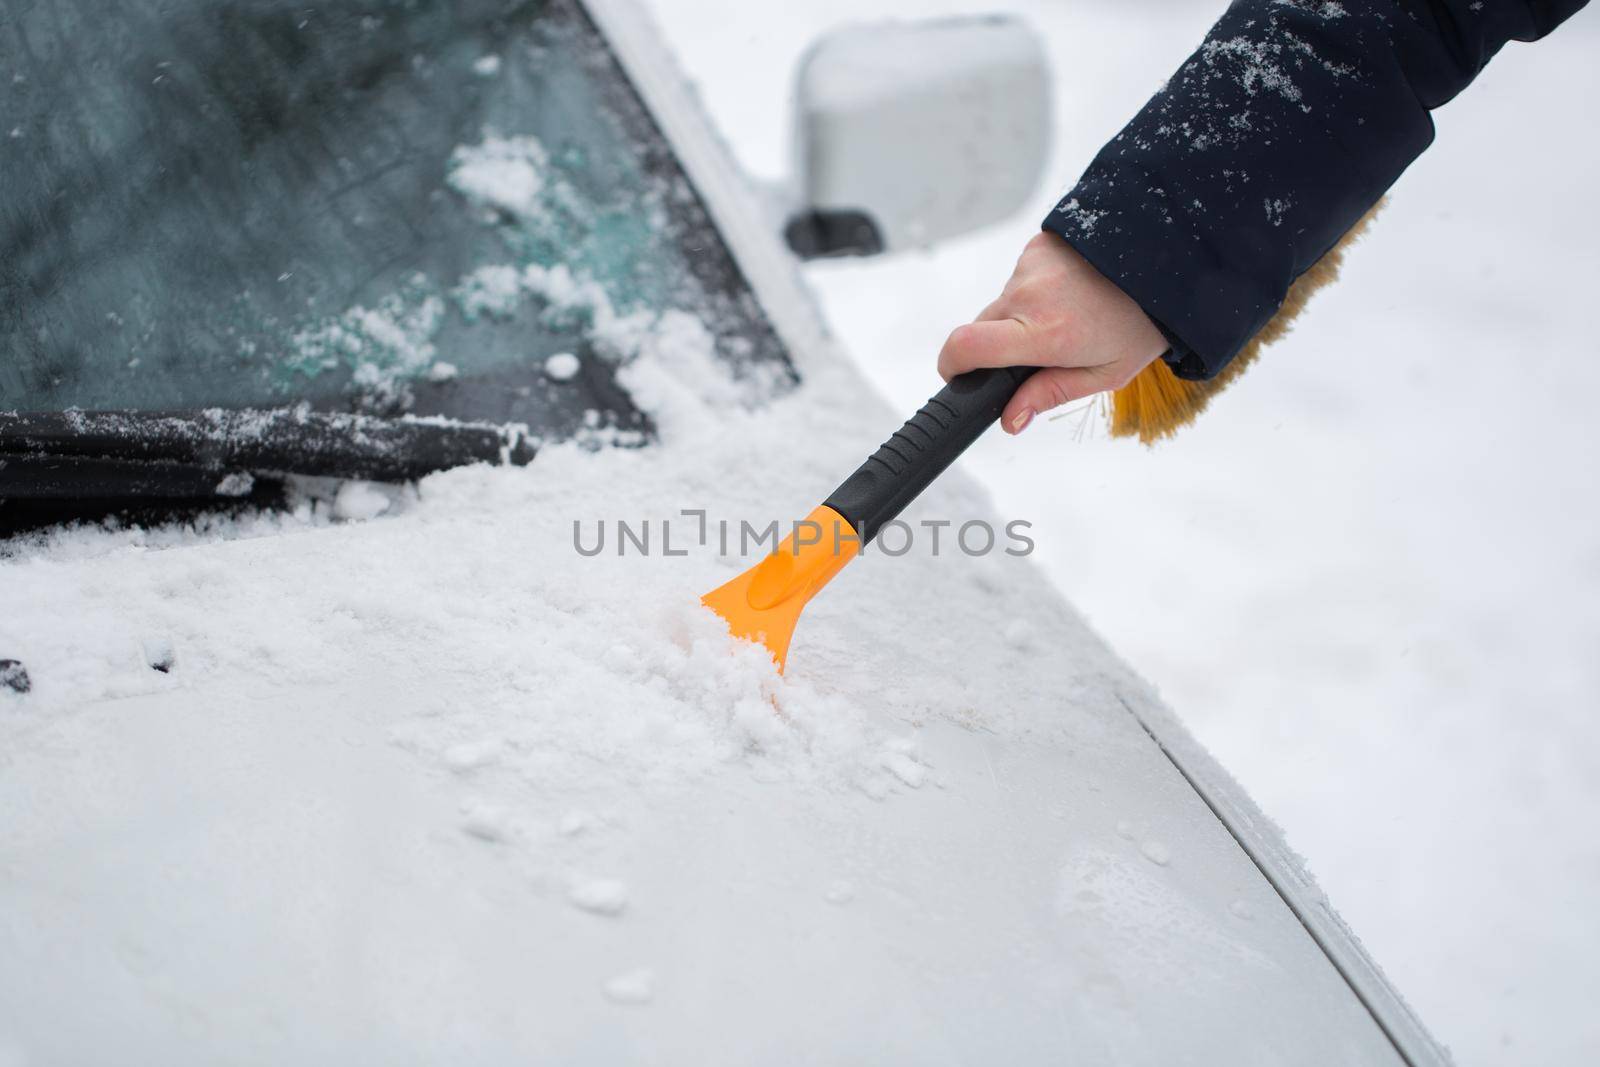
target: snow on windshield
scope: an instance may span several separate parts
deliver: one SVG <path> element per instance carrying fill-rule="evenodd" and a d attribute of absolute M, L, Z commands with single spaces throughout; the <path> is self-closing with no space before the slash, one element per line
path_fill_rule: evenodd
<path fill-rule="evenodd" d="M 616 378 L 639 347 L 602 334 L 617 321 L 637 335 L 658 319 L 697 318 L 717 356 L 751 382 L 750 399 L 792 380 L 786 355 L 673 154 L 580 8 L 570 0 L 510 7 L 488 0 L 442 5 L 391 4 L 365 14 L 262 0 L 249 17 L 218 14 L 197 0 L 163 6 L 159 15 L 101 14 L 97 5 L 68 0 L 0 25 L 0 68 L 16 73 L 6 98 L 17 127 L 8 149 L 8 201 L 0 232 L 9 259 L 2 284 L 15 312 L 0 322 L 0 410 L 293 407 L 525 424 L 545 440 L 586 434 L 628 443 L 651 433 Z M 543 374 L 545 361 L 562 353 L 580 362 L 566 379 Z"/>
<path fill-rule="evenodd" d="M 541 213 L 539 195 L 543 190 L 548 169 L 548 157 L 537 139 L 530 137 L 503 138 L 488 136 L 480 145 L 458 147 L 452 155 L 448 181 L 451 186 L 481 205 L 508 212 L 525 219 L 538 217 Z"/>

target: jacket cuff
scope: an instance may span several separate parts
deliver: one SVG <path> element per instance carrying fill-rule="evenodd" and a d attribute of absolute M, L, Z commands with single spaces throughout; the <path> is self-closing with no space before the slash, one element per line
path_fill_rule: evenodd
<path fill-rule="evenodd" d="M 1206 377 L 1204 365 L 1192 348 L 1170 327 L 1151 312 L 1148 306 L 1140 302 L 1141 310 L 1162 335 L 1168 346 L 1160 358 L 1167 363 L 1177 377 L 1201 380 Z M 1099 272 L 1121 288 L 1122 283 L 1097 264 L 1074 241 L 1070 233 L 1064 233 L 1047 219 L 1042 227 L 1045 232 L 1053 233 L 1063 238 L 1091 263 Z"/>
<path fill-rule="evenodd" d="M 1177 225 L 1168 214 L 1156 225 L 1141 225 L 1138 219 L 1086 205 L 1107 202 L 1098 198 L 1099 183 L 1087 175 L 1043 222 L 1042 229 L 1063 238 L 1103 276 L 1136 302 L 1169 344 L 1162 357 L 1177 378 L 1202 381 L 1215 376 L 1248 340 L 1249 334 L 1217 337 L 1215 305 L 1205 308 L 1199 300 L 1180 300 L 1173 284 L 1176 279 L 1204 277 L 1217 300 L 1254 306 L 1263 302 L 1259 296 L 1240 295 L 1244 285 L 1224 279 L 1222 269 L 1213 261 L 1197 264 L 1203 249 L 1174 247 L 1177 233 L 1194 234 L 1190 228 Z M 1190 341 L 1193 336 L 1210 342 L 1209 354 Z M 1149 185 L 1140 177 L 1139 189 Z"/>

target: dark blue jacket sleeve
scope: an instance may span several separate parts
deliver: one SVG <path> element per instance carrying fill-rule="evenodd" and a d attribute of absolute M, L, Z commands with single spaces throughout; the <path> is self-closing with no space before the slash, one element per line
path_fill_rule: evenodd
<path fill-rule="evenodd" d="M 1100 154 L 1043 224 L 1066 239 L 1143 307 L 1173 343 L 1168 361 L 1180 378 L 1203 379 L 1215 375 L 1276 312 L 1292 282 L 1327 252 L 1378 200 L 1433 139 L 1430 111 L 1457 95 L 1508 40 L 1537 40 L 1583 6 L 1587 0 L 1236 0 L 1181 69 Z"/>

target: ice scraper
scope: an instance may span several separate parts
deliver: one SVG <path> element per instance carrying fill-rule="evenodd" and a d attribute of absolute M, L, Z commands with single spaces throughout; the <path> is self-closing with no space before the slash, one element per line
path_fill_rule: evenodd
<path fill-rule="evenodd" d="M 799 524 L 772 554 L 736 578 L 702 597 L 702 602 L 725 619 L 733 635 L 765 644 L 782 671 L 795 625 L 805 604 L 996 420 L 1015 391 L 1037 368 L 980 369 L 953 378 Z"/>

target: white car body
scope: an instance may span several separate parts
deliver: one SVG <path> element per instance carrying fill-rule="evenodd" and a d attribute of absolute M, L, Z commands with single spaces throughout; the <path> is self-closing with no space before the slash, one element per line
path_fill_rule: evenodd
<path fill-rule="evenodd" d="M 555 450 L 522 470 L 465 469 L 430 478 L 389 517 L 333 525 L 262 519 L 214 536 L 77 535 L 0 562 L 6 595 L 0 650 L 29 664 L 35 691 L 0 695 L 0 1063 L 1014 1063 L 1421 1064 L 1445 1061 L 1261 813 L 1026 562 L 953 556 L 857 562 L 806 613 L 784 683 L 720 652 L 693 599 L 738 560 L 560 560 L 574 516 L 664 513 L 678 497 L 733 515 L 806 508 L 897 422 L 833 345 L 791 257 L 638 10 L 622 0 L 586 0 L 791 351 L 804 385 L 766 413 L 705 427 L 663 420 L 663 445 L 637 453 Z M 692 709 L 701 685 L 714 722 L 645 718 L 636 736 L 625 696 L 661 693 Z M 925 505 L 973 516 L 992 512 L 978 487 L 954 470 Z M 743 443 L 778 484 L 735 484 L 760 468 L 714 441 Z M 171 643 L 171 673 L 149 671 L 142 645 Z M 525 590 L 526 615 L 491 592 Z M 703 455 L 700 482 L 678 480 Z"/>

